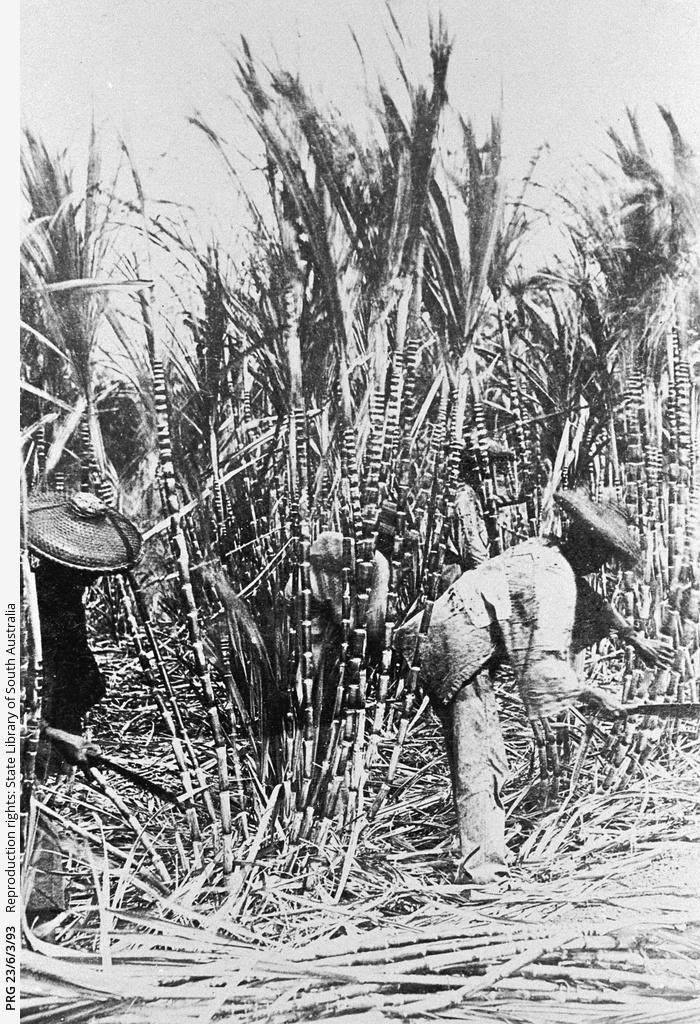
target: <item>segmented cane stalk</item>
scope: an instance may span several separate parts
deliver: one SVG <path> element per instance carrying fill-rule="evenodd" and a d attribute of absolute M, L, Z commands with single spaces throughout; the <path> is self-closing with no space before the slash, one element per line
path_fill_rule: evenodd
<path fill-rule="evenodd" d="M 374 761 L 383 729 L 390 683 L 393 652 L 393 635 L 398 616 L 399 599 L 398 594 L 398 582 L 401 572 L 403 537 L 394 535 L 390 563 L 390 572 L 384 628 L 384 633 L 377 689 L 375 709 L 365 756 L 365 765 L 368 770 Z"/>
<path fill-rule="evenodd" d="M 692 445 L 692 437 L 690 427 L 690 386 L 691 382 L 689 365 L 683 356 L 678 326 L 674 325 L 672 332 L 672 382 L 671 395 L 675 416 L 675 439 L 676 449 L 679 454 L 679 461 L 682 474 L 681 479 L 681 484 L 688 485 L 690 481 L 690 461 L 689 456 Z"/>
<path fill-rule="evenodd" d="M 233 362 L 231 342 L 231 333 L 227 326 L 223 331 L 221 339 L 222 349 L 222 400 L 224 415 L 229 415 L 233 416 L 235 404 L 234 399 L 235 392 L 233 370 Z"/>
<path fill-rule="evenodd" d="M 42 423 L 38 429 L 35 436 L 36 470 L 36 479 L 34 486 L 43 486 L 45 482 L 47 449 L 46 440 L 46 432 L 45 427 Z"/>
<path fill-rule="evenodd" d="M 532 720 L 531 724 L 534 741 L 534 750 L 531 759 L 531 771 L 534 771 L 535 755 L 536 753 L 539 770 L 537 793 L 539 801 L 546 806 L 547 798 L 547 782 L 549 777 L 548 766 L 548 748 L 546 740 L 545 727 L 545 720 L 542 721 Z"/>
<path fill-rule="evenodd" d="M 246 550 L 245 546 L 248 542 L 244 540 L 240 523 L 235 515 L 234 508 L 234 500 L 229 495 L 226 489 L 222 487 L 222 499 L 224 506 L 226 519 L 225 534 L 225 541 L 221 547 L 223 560 L 228 572 L 228 578 L 241 582 L 245 585 L 242 566 L 243 555 L 237 554 Z"/>
<path fill-rule="evenodd" d="M 425 524 L 419 521 L 417 525 L 419 529 L 424 525 L 423 556 L 419 571 L 418 587 L 423 594 L 428 590 L 424 585 L 426 577 L 425 569 L 428 565 L 431 548 L 435 537 L 441 535 L 444 518 L 444 510 L 441 506 L 443 482 L 442 473 L 437 471 L 438 459 L 442 458 L 448 429 L 449 403 L 449 389 L 446 379 L 442 388 L 437 420 L 431 439 L 431 463 L 434 468 Z"/>
<path fill-rule="evenodd" d="M 446 480 L 445 475 L 446 465 L 445 460 L 446 448 L 451 439 L 452 407 L 450 403 L 451 394 L 446 379 L 443 383 L 435 426 L 430 438 L 430 450 L 424 465 L 424 472 L 428 471 L 430 475 L 425 519 L 420 520 L 416 516 L 416 524 L 422 532 L 426 562 L 435 532 L 435 517 L 441 506 Z"/>
<path fill-rule="evenodd" d="M 180 583 L 181 598 L 193 660 L 193 669 L 201 689 L 201 696 L 210 726 L 216 754 L 223 849 L 223 868 L 225 876 L 233 871 L 232 829 L 228 765 L 225 737 L 221 727 L 216 700 L 199 630 L 198 611 L 194 598 L 189 569 L 189 558 L 184 533 L 174 516 L 170 538 Z"/>
<path fill-rule="evenodd" d="M 293 414 L 295 426 L 297 467 L 298 475 L 298 488 L 300 507 L 304 518 L 308 518 L 309 500 L 308 444 L 308 436 L 307 419 L 305 409 L 301 406 L 294 409 Z"/>
<path fill-rule="evenodd" d="M 640 603 L 640 583 L 635 571 L 626 570 L 622 574 L 620 582 L 621 610 L 625 618 L 633 623 L 635 630 L 639 630 L 641 625 L 640 618 L 642 609 Z M 635 699 L 641 699 L 640 684 L 646 678 L 637 665 L 635 652 L 630 645 L 625 650 L 622 699 L 624 703 L 631 702 Z M 628 746 L 632 743 L 636 724 L 629 727 L 633 732 L 613 730 L 605 752 L 606 758 L 618 766 L 622 745 Z M 612 785 L 612 776 L 609 776 L 606 785 Z M 640 728 L 645 729 L 649 723 L 645 721 Z"/>
<path fill-rule="evenodd" d="M 288 278 L 284 291 L 283 331 L 290 381 L 290 404 L 288 457 L 291 533 L 293 539 L 294 563 L 292 582 L 292 605 L 289 620 L 289 638 L 285 720 L 285 778 L 296 790 L 296 805 L 292 827 L 292 843 L 298 839 L 304 807 L 310 790 L 313 765 L 314 739 L 313 663 L 310 622 L 310 568 L 309 561 L 310 533 L 307 520 L 309 505 L 308 472 L 308 435 L 303 390 L 301 351 L 299 329 L 304 303 L 304 287 L 294 229 L 281 206 L 277 211 L 282 243 L 287 257 Z M 302 686 L 301 709 L 302 721 L 300 735 L 296 725 L 296 686 L 299 678 Z M 301 779 L 292 778 L 297 766 L 295 756 L 299 743 L 301 755 Z"/>
<path fill-rule="evenodd" d="M 672 602 L 680 584 L 683 551 L 685 539 L 685 514 L 684 491 L 688 481 L 688 477 L 680 462 L 684 455 L 679 422 L 682 400 L 679 387 L 678 370 L 680 359 L 680 345 L 678 331 L 675 325 L 671 330 L 671 344 L 669 356 L 669 399 L 667 407 L 667 417 L 669 441 L 667 529 L 667 564 L 669 579 L 669 598 Z"/>
<path fill-rule="evenodd" d="M 410 512 L 413 502 L 413 497 L 409 490 L 411 478 L 412 462 L 412 452 L 409 444 L 405 444 L 402 449 L 401 454 L 399 459 L 395 490 L 397 511 L 404 515 Z"/>
<path fill-rule="evenodd" d="M 113 575 L 106 575 L 102 578 L 101 585 L 109 610 L 111 627 L 115 638 L 119 638 L 123 631 L 123 620 L 121 604 L 119 598 L 117 586 Z M 116 506 L 116 496 L 113 486 L 108 478 L 97 473 L 93 478 L 96 482 L 97 495 L 107 507 L 111 508 Z"/>
<path fill-rule="evenodd" d="M 696 574 L 692 582 L 685 588 L 680 604 L 682 646 L 686 682 L 690 691 L 690 699 L 696 702 L 698 698 L 698 679 L 700 675 L 700 577 Z M 695 510 L 700 513 L 700 508 Z"/>
<path fill-rule="evenodd" d="M 294 756 L 297 737 L 296 712 L 297 702 L 297 673 L 300 657 L 300 625 L 298 617 L 300 588 L 299 551 L 300 540 L 299 536 L 300 524 L 299 508 L 295 498 L 291 497 L 288 504 L 292 558 L 291 567 L 291 601 L 288 606 L 287 625 L 287 665 L 285 690 L 286 702 L 284 711 L 285 731 L 285 780 L 291 779 L 294 768 Z"/>
<path fill-rule="evenodd" d="M 448 509 L 451 509 L 454 505 L 459 485 L 459 478 L 460 464 L 464 442 L 464 425 L 462 413 L 462 406 L 458 395 L 455 391 L 451 396 L 450 403 L 450 420 L 444 455 L 442 463 L 443 484 L 446 496 Z"/>
<path fill-rule="evenodd" d="M 284 777 L 286 782 L 292 782 L 296 764 L 295 753 L 299 738 L 297 732 L 296 713 L 297 697 L 296 692 L 298 675 L 302 662 L 301 611 L 301 578 L 302 540 L 301 529 L 302 517 L 299 502 L 299 478 L 300 474 L 297 431 L 297 419 L 293 409 L 289 421 L 288 476 L 290 533 L 292 538 L 293 554 L 291 589 L 291 604 L 288 617 L 288 640 L 286 686 L 284 715 L 285 733 L 285 766 Z M 290 335 L 296 338 L 296 347 L 299 348 L 295 325 L 289 323 Z M 290 351 L 290 370 L 294 376 L 295 362 Z"/>
<path fill-rule="evenodd" d="M 365 732 L 367 687 L 367 616 L 375 567 L 373 558 L 374 532 L 368 535 L 367 528 L 360 544 L 357 566 L 355 625 L 351 635 L 346 694 L 346 714 L 353 717 L 352 727 L 353 743 L 350 765 L 346 822 L 350 822 L 362 813 L 364 783 L 366 776 Z"/>
<path fill-rule="evenodd" d="M 645 531 L 650 539 L 648 569 L 645 584 L 651 587 L 655 581 L 662 579 L 665 559 L 663 540 L 660 527 L 663 516 L 663 501 L 661 485 L 661 453 L 656 445 L 650 443 L 645 453 L 646 490 L 645 499 Z M 650 607 L 647 619 L 652 619 L 655 614 L 655 607 Z"/>
<path fill-rule="evenodd" d="M 363 498 L 364 511 L 363 518 L 363 535 L 368 536 L 375 530 L 377 521 L 380 496 L 379 491 L 379 485 L 384 447 L 384 428 L 385 424 L 383 395 L 378 391 L 374 391 L 371 396 L 370 405 L 370 434 L 367 450 L 367 470 L 365 480 Z"/>
<path fill-rule="evenodd" d="M 520 489 L 525 498 L 530 535 L 534 535 L 531 530 L 536 518 L 535 498 L 532 486 L 523 414 L 518 385 L 511 356 L 511 343 L 509 325 L 506 318 L 499 309 L 499 324 L 503 349 L 506 363 L 508 392 L 510 403 L 510 409 L 515 435 L 515 462 L 520 472 Z"/>
<path fill-rule="evenodd" d="M 630 375 L 626 396 L 627 442 L 625 467 L 626 473 L 626 501 L 628 516 L 640 540 L 643 528 L 640 513 L 644 474 L 643 438 L 644 408 L 643 380 L 640 374 L 636 372 Z"/>
<path fill-rule="evenodd" d="M 348 426 L 343 433 L 341 457 L 341 470 L 346 486 L 346 511 L 350 531 L 354 542 L 352 551 L 353 559 L 352 570 L 354 579 L 355 569 L 354 561 L 357 545 L 362 535 L 362 518 L 360 488 L 357 464 L 356 436 L 352 426 Z"/>
<path fill-rule="evenodd" d="M 445 522 L 450 520 L 453 511 L 462 447 L 462 423 L 457 421 L 457 409 L 461 407 L 452 395 L 449 436 L 442 471 L 437 475 L 430 517 L 433 528 L 433 548 L 428 561 L 435 566 L 428 580 L 427 594 L 428 600 L 421 624 L 420 634 L 424 639 L 430 627 L 433 603 L 437 596 L 444 555 L 443 531 Z M 402 538 L 399 536 L 394 548 L 396 558 L 392 558 L 391 572 L 379 693 L 375 719 L 367 753 L 367 765 L 374 758 L 384 717 L 392 658 L 391 644 L 397 616 L 398 598 L 396 583 L 400 576 Z M 373 813 L 377 812 L 392 784 L 409 724 L 420 673 L 420 640 L 417 640 L 405 685 L 399 727 L 387 777 L 387 791 L 380 794 L 373 808 Z M 444 433 L 442 426 L 447 418 L 447 392 L 443 389 L 439 419 L 440 429 L 433 437 L 436 453 Z M 446 484 L 446 517 L 441 517 L 442 488 Z"/>
<path fill-rule="evenodd" d="M 632 530 L 636 535 L 642 548 L 645 565 L 649 564 L 645 513 L 647 491 L 644 440 L 649 440 L 644 402 L 644 380 L 638 372 L 630 374 L 626 395 L 625 413 L 626 431 L 625 496 L 628 519 Z M 610 789 L 622 775 L 618 770 L 623 761 L 628 768 L 629 762 L 625 761 L 634 739 L 634 726 L 630 726 L 623 729 L 613 729 L 608 757 L 612 765 L 604 779 L 603 786 Z M 622 578 L 624 604 L 626 617 L 639 627 L 638 581 L 634 572 L 624 572 Z M 625 673 L 623 679 L 623 693 L 631 694 L 638 675 L 634 653 L 628 648 L 625 658 Z M 615 448 L 612 454 L 617 465 L 617 453 Z"/>
<path fill-rule="evenodd" d="M 674 370 L 678 460 L 679 476 L 677 497 L 684 510 L 683 552 L 680 558 L 678 588 L 672 595 L 674 607 L 678 609 L 680 620 L 678 632 L 677 667 L 680 675 L 678 701 L 682 700 L 686 689 L 692 692 L 697 689 L 697 679 L 700 660 L 698 653 L 697 595 L 700 582 L 698 540 L 698 521 L 700 510 L 695 482 L 696 473 L 691 426 L 691 381 L 689 363 L 682 357 L 679 334 L 674 331 Z M 678 719 L 673 726 L 673 740 L 678 733 Z"/>
<path fill-rule="evenodd" d="M 249 471 L 250 463 L 245 463 L 246 467 L 242 476 L 243 498 L 242 503 L 249 513 L 249 521 L 246 525 L 245 536 L 252 536 L 252 546 L 251 555 L 254 554 L 259 560 L 262 556 L 262 550 L 260 546 L 259 536 L 262 531 L 258 519 L 257 504 L 255 496 L 256 490 L 256 481 Z M 250 582 L 246 577 L 245 582 Z"/>
<path fill-rule="evenodd" d="M 424 534 L 425 522 L 430 519 L 429 510 L 433 493 L 438 459 L 441 453 L 442 441 L 444 437 L 444 427 L 447 405 L 447 397 L 443 394 L 436 422 L 431 428 L 431 436 L 426 455 L 419 467 L 415 500 L 412 510 L 416 532 L 420 535 Z"/>
<path fill-rule="evenodd" d="M 404 363 L 403 345 L 405 340 L 406 324 L 410 294 L 407 290 L 400 301 L 397 316 L 396 339 L 390 374 L 389 393 L 385 417 L 384 446 L 382 461 L 381 481 L 386 493 L 390 493 L 393 481 L 396 457 L 398 450 L 399 428 L 403 385 Z"/>
<path fill-rule="evenodd" d="M 390 792 L 411 721 L 421 671 L 421 649 L 429 631 L 434 604 L 438 596 L 445 552 L 445 540 L 444 533 L 446 521 L 451 517 L 453 511 L 454 493 L 448 493 L 447 499 L 449 503 L 446 510 L 443 489 L 445 480 L 443 474 L 438 474 L 435 481 L 435 494 L 431 510 L 432 541 L 428 561 L 427 584 L 425 588 L 426 598 L 403 693 L 398 729 L 386 777 L 375 799 L 371 813 L 375 815 Z M 447 420 L 447 385 L 443 389 L 444 415 L 440 418 L 443 425 L 440 438 L 440 448 L 444 442 L 445 433 L 444 426 Z"/>
<path fill-rule="evenodd" d="M 402 399 L 405 421 L 411 424 L 415 415 L 415 403 L 421 339 L 421 332 L 420 328 L 423 309 L 424 271 L 426 242 L 422 232 L 416 240 L 412 261 L 412 278 L 405 332 L 407 340 L 403 344 L 400 335 L 402 327 L 402 314 L 401 306 L 397 312 L 397 334 L 396 343 L 402 354 L 402 360 L 405 364 L 405 380 Z"/>
<path fill-rule="evenodd" d="M 680 645 L 680 617 L 678 608 L 685 542 L 685 504 L 679 491 L 681 473 L 680 464 L 681 460 L 678 430 L 679 410 L 678 393 L 675 383 L 677 372 L 677 338 L 673 338 L 669 356 L 670 381 L 667 420 L 669 428 L 668 499 L 666 509 L 661 494 L 658 451 L 652 445 L 642 404 L 636 392 L 642 391 L 640 378 L 633 380 L 633 399 L 629 417 L 629 429 L 632 436 L 631 450 L 628 454 L 627 474 L 629 481 L 628 508 L 634 513 L 634 499 L 637 499 L 640 540 L 646 556 L 644 579 L 639 594 L 649 592 L 643 616 L 648 624 L 653 616 L 660 632 L 671 640 L 676 650 L 676 667 L 683 661 Z M 619 769 L 614 778 L 616 784 L 629 777 L 654 744 L 654 738 L 668 732 L 671 723 L 654 718 L 645 719 L 634 738 L 626 770 Z M 682 681 L 680 673 L 675 669 L 658 669 L 652 683 L 647 688 L 659 700 L 673 700 Z M 664 599 L 652 609 L 650 601 L 659 589 L 653 578 L 661 581 Z M 641 453 L 637 450 L 638 443 L 644 453 L 643 470 Z M 615 749 L 615 760 L 619 759 L 619 750 Z M 640 625 L 638 615 L 635 619 L 635 626 Z"/>
<path fill-rule="evenodd" d="M 81 445 L 80 488 L 84 492 L 93 490 L 99 484 L 101 477 L 92 442 L 89 419 L 85 417 L 81 422 L 81 431 L 80 435 Z"/>
<path fill-rule="evenodd" d="M 168 402 L 162 363 L 158 360 L 153 360 L 154 390 L 161 471 L 168 511 L 172 514 L 170 529 L 170 541 L 180 583 L 180 596 L 193 658 L 194 672 L 201 689 L 201 696 L 206 712 L 215 748 L 219 786 L 219 800 L 221 816 L 222 848 L 222 864 L 224 875 L 230 875 L 233 869 L 232 827 L 228 767 L 225 739 L 220 723 L 214 692 L 199 630 L 198 612 L 191 584 L 189 554 L 179 514 L 179 503 L 176 487 L 170 440 Z"/>
<path fill-rule="evenodd" d="M 238 817 L 244 840 L 249 840 L 247 812 L 247 799 L 242 768 L 238 751 L 238 716 L 242 717 L 247 732 L 252 736 L 250 720 L 240 705 L 239 697 L 231 671 L 231 644 L 228 636 L 221 636 L 219 641 L 223 663 L 222 676 L 226 694 L 225 709 L 229 733 L 228 749 L 231 757 L 231 766 L 235 785 L 231 788 L 231 797 L 238 802 L 240 810 Z M 262 777 L 264 769 L 262 763 L 259 767 Z"/>
<path fill-rule="evenodd" d="M 231 671 L 231 644 L 228 636 L 221 636 L 220 641 L 221 651 L 224 667 L 222 675 L 227 697 L 225 708 L 227 713 L 230 736 L 229 748 L 231 755 L 231 762 L 235 787 L 231 790 L 233 798 L 237 800 L 244 812 L 247 804 L 238 746 L 238 729 L 237 714 L 239 710 L 236 690 L 233 675 Z M 248 834 L 246 814 L 242 813 L 241 818 L 245 841 L 249 838 Z M 263 766 L 260 766 L 262 775 Z"/>
<path fill-rule="evenodd" d="M 109 507 L 114 507 L 116 504 L 116 495 L 111 481 L 105 476 L 100 479 L 97 489 L 98 497 Z"/>
<path fill-rule="evenodd" d="M 190 558 L 190 576 L 196 583 L 200 597 L 211 598 L 211 589 L 207 590 L 203 565 L 204 561 L 204 554 L 199 543 L 198 532 L 193 521 L 192 512 L 179 517 L 179 522 Z M 220 607 L 217 596 L 214 601 Z M 203 610 L 206 615 L 206 605 Z"/>
<path fill-rule="evenodd" d="M 222 558 L 225 558 L 226 542 L 226 517 L 224 505 L 223 488 L 221 477 L 218 442 L 216 431 L 212 425 L 210 429 L 209 438 L 210 457 L 212 469 L 212 488 L 213 522 L 218 549 Z"/>
<path fill-rule="evenodd" d="M 638 377 L 632 381 L 632 407 L 628 418 L 631 441 L 626 469 L 629 482 L 628 506 L 633 513 L 636 503 L 640 540 L 646 555 L 644 581 L 639 589 L 644 607 L 634 621 L 638 627 L 640 618 L 650 625 L 653 617 L 661 633 L 671 639 L 676 649 L 676 666 L 684 662 L 678 607 L 681 581 L 684 574 L 685 550 L 686 495 L 682 493 L 684 455 L 679 432 L 682 398 L 677 387 L 678 367 L 678 339 L 674 333 L 670 355 L 670 397 L 667 409 L 667 421 L 669 428 L 668 503 L 664 509 L 660 471 L 660 454 L 653 444 L 647 425 L 648 421 L 640 397 L 642 386 Z M 656 737 L 669 730 L 670 724 L 668 720 L 662 724 L 657 718 L 648 718 L 640 727 L 633 743 L 638 756 L 632 756 L 625 772 L 618 772 L 617 783 L 629 776 L 648 755 Z M 673 700 L 684 682 L 676 667 L 671 672 L 660 668 L 648 688 L 657 698 Z M 664 602 L 654 601 L 660 586 L 655 580 L 662 584 L 664 595 Z"/>
<path fill-rule="evenodd" d="M 221 532 L 219 540 L 219 551 L 222 562 L 226 565 L 230 558 L 230 554 L 231 550 L 235 545 L 234 535 L 236 531 L 236 524 L 234 515 L 234 511 L 231 499 L 225 486 L 219 482 L 219 498 L 221 502 Z"/>
<path fill-rule="evenodd" d="M 530 521 L 530 536 L 539 536 L 542 514 L 543 488 L 543 463 L 541 439 L 541 428 L 539 422 L 535 421 L 529 425 L 530 446 L 529 444 L 530 473 L 533 501 L 533 516 Z"/>
<path fill-rule="evenodd" d="M 333 765 L 334 776 L 330 790 L 332 816 L 336 814 L 341 785 L 348 769 L 348 804 L 346 808 L 346 822 L 355 812 L 363 775 L 363 754 L 366 678 L 364 663 L 366 636 L 364 621 L 366 606 L 363 602 L 367 590 L 366 562 L 359 564 L 355 557 L 355 546 L 346 538 L 344 544 L 343 635 L 341 669 L 337 698 L 342 695 L 340 727 Z"/>
<path fill-rule="evenodd" d="M 86 419 L 81 420 L 79 436 L 80 440 L 80 487 L 81 491 L 86 492 L 91 490 L 90 470 L 91 454 L 91 442 L 90 438 L 89 425 Z"/>
<path fill-rule="evenodd" d="M 437 597 L 445 549 L 443 538 L 443 516 L 435 534 L 435 539 L 429 561 L 429 570 L 426 599 L 407 677 L 404 690 L 397 734 L 394 744 L 386 777 L 380 788 L 372 808 L 373 816 L 381 808 L 392 787 L 412 716 L 421 671 L 421 649 L 429 631 L 434 604 Z"/>
<path fill-rule="evenodd" d="M 318 741 L 317 724 L 315 720 L 314 663 L 312 644 L 310 556 L 310 531 L 308 521 L 302 520 L 299 527 L 298 568 L 300 586 L 297 598 L 296 619 L 299 627 L 300 649 L 299 665 L 302 689 L 301 706 L 301 726 L 302 730 L 301 747 L 301 784 L 297 793 L 297 808 L 291 838 L 293 844 L 301 834 L 304 814 L 308 810 L 314 771 L 314 758 Z M 311 823 L 307 815 L 306 828 Z"/>
<path fill-rule="evenodd" d="M 363 741 L 364 709 L 361 692 L 360 667 L 363 656 L 364 631 L 353 628 L 343 674 L 343 696 L 340 741 L 335 753 L 334 762 L 334 776 L 331 788 L 333 796 L 332 813 L 336 815 L 338 797 L 343 781 L 347 781 L 347 802 L 345 810 L 345 823 L 351 818 L 355 811 L 359 781 L 355 766 L 356 753 Z"/>
<path fill-rule="evenodd" d="M 144 680 L 147 684 L 169 734 L 174 755 L 180 776 L 185 800 L 183 806 L 193 844 L 199 844 L 199 848 L 195 847 L 195 862 L 201 864 L 201 834 L 194 803 L 192 781 L 186 762 L 182 743 L 178 735 L 174 719 L 159 689 L 153 670 L 153 666 L 144 646 L 134 608 L 125 581 L 118 575 L 117 582 L 121 604 L 124 610 L 128 632 L 133 643 Z"/>
<path fill-rule="evenodd" d="M 497 497 L 493 480 L 487 445 L 488 436 L 486 428 L 484 405 L 480 402 L 476 402 L 473 411 L 474 418 L 476 445 L 473 455 L 479 468 L 479 490 L 481 495 L 484 514 L 484 522 L 489 540 L 489 547 L 492 557 L 500 554 L 503 546 L 500 534 Z"/>
<path fill-rule="evenodd" d="M 247 356 L 243 356 L 241 367 L 242 391 L 242 423 L 243 437 L 247 440 L 250 423 L 252 419 L 250 381 L 249 360 Z"/>
<path fill-rule="evenodd" d="M 515 442 L 515 453 L 517 462 L 524 472 L 523 490 L 528 491 L 529 468 L 527 462 L 527 445 L 523 414 L 519 390 L 512 366 L 509 371 L 507 381 L 511 416 L 514 428 Z"/>
<path fill-rule="evenodd" d="M 328 779 L 323 800 L 323 817 L 314 839 L 318 846 L 322 848 L 331 822 L 336 814 L 339 795 L 345 776 L 345 770 L 353 740 L 352 729 L 353 723 L 351 717 L 346 713 L 348 684 L 347 673 L 350 651 L 354 598 L 354 544 L 351 536 L 343 535 L 343 583 L 341 607 L 341 641 L 337 683 L 329 739 L 319 777 L 319 793 Z"/>
<path fill-rule="evenodd" d="M 154 401 L 158 447 L 160 462 L 160 479 L 163 501 L 167 512 L 173 516 L 179 513 L 179 502 L 177 494 L 170 432 L 168 403 L 163 364 L 160 360 L 153 360 L 152 367 L 154 387 Z"/>
<path fill-rule="evenodd" d="M 417 332 L 412 334 L 407 343 L 405 353 L 405 381 L 403 399 L 403 412 L 406 425 L 414 422 L 417 410 L 416 405 L 417 392 L 416 387 L 420 362 L 420 356 L 421 338 Z"/>
<path fill-rule="evenodd" d="M 688 516 L 690 499 L 693 489 L 694 478 L 693 467 L 693 440 L 691 430 L 691 390 L 690 369 L 687 361 L 681 358 L 679 341 L 676 333 L 674 337 L 674 384 L 676 415 L 676 446 L 678 465 L 678 500 L 684 509 L 685 531 L 686 537 L 690 526 Z M 685 576 L 689 569 L 687 557 L 690 553 L 685 550 L 682 571 Z"/>
<path fill-rule="evenodd" d="M 143 846 L 150 858 L 157 873 L 166 884 L 171 884 L 172 879 L 163 860 L 157 850 L 153 841 L 118 792 L 112 787 L 98 768 L 91 766 L 84 769 L 90 783 L 114 805 L 118 812 L 134 833 L 138 842 Z"/>
<path fill-rule="evenodd" d="M 202 792 L 208 816 L 213 824 L 216 820 L 216 813 L 211 795 L 209 782 L 198 758 L 182 716 L 176 694 L 169 676 L 157 636 L 150 618 L 144 595 L 133 572 L 127 572 L 126 579 L 129 590 L 134 600 L 133 608 L 137 611 L 138 617 L 149 645 L 160 683 L 168 699 L 169 714 L 174 724 L 183 752 L 182 761 L 187 772 L 187 760 L 196 777 L 198 790 Z M 182 763 L 176 754 L 178 766 Z"/>
<path fill-rule="evenodd" d="M 604 790 L 613 789 L 619 776 L 625 772 L 629 764 L 627 759 L 634 739 L 634 731 L 630 721 L 619 721 L 614 724 L 611 734 L 614 739 L 614 746 L 609 757 L 610 765 L 601 785 Z"/>

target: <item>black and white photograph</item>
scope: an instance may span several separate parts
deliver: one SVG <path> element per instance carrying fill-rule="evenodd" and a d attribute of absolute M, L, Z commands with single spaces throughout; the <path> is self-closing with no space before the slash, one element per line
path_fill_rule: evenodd
<path fill-rule="evenodd" d="M 19 318 L 18 383 L 8 363 L 4 388 L 19 396 L 5 453 L 10 515 L 0 599 L 4 998 L 0 1020 L 30 1024 L 298 1024 L 432 1024 L 694 1024 L 700 1017 L 700 7 L 692 0 L 20 0 L 18 125 L 8 127 L 9 160 L 17 161 L 17 240 L 7 272 Z"/>

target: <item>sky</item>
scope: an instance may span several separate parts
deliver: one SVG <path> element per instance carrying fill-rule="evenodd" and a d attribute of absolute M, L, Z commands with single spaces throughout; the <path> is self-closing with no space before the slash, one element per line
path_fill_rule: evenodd
<path fill-rule="evenodd" d="M 390 84 L 395 77 L 386 36 L 392 30 L 385 3 L 376 0 L 35 0 L 21 0 L 21 102 L 23 123 L 41 136 L 53 151 L 66 149 L 75 167 L 83 167 L 92 112 L 107 144 L 121 135 L 127 141 L 149 196 L 187 204 L 203 224 L 229 223 L 240 214 L 233 191 L 208 142 L 186 119 L 197 110 L 228 140 L 245 175 L 255 175 L 257 154 L 254 140 L 234 102 L 233 60 L 242 33 L 262 59 L 295 72 L 319 96 L 338 105 L 351 119 L 359 116 L 366 73 L 373 82 L 378 71 Z M 390 0 L 389 6 L 407 43 L 408 66 L 426 72 L 428 15 L 442 11 L 454 45 L 448 88 L 451 105 L 484 132 L 492 114 L 502 109 L 507 166 L 514 176 L 524 172 L 532 152 L 544 142 L 550 146 L 541 172 L 549 181 L 566 180 L 589 159 L 600 163 L 607 124 L 622 126 L 626 105 L 636 110 L 650 138 L 664 140 L 655 103 L 668 105 L 692 146 L 700 149 L 700 73 L 700 0 L 441 0 Z M 365 59 L 364 69 L 349 29 L 358 37 Z"/>

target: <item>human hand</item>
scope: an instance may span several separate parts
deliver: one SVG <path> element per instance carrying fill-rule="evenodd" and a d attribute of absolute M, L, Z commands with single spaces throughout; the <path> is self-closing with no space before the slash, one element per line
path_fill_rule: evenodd
<path fill-rule="evenodd" d="M 645 665 L 652 668 L 656 667 L 671 668 L 674 657 L 674 648 L 669 638 L 662 638 L 655 640 L 636 634 L 628 639 Z"/>
<path fill-rule="evenodd" d="M 613 696 L 608 692 L 596 687 L 587 687 L 581 690 L 580 698 L 582 702 L 590 704 L 595 710 L 604 712 L 612 716 L 619 716 L 622 712 L 622 706 L 619 700 Z"/>
<path fill-rule="evenodd" d="M 72 765 L 88 765 L 90 756 L 100 753 L 97 745 L 80 735 L 74 734 L 49 726 L 44 726 L 43 733 L 58 749 L 67 762 Z"/>

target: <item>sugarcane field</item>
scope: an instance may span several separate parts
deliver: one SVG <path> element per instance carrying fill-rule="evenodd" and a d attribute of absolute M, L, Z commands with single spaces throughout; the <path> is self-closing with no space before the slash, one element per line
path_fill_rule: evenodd
<path fill-rule="evenodd" d="M 302 1021 L 641 1024 L 700 1021 L 700 332 L 699 7 L 689 0 L 454 2 L 167 0 L 23 1 L 21 53 L 18 660 L 7 662 L 3 762 L 9 792 L 19 765 L 16 812 L 6 796 L 5 1021 L 292 1024 Z M 15 605 L 3 604 L 3 647 L 14 643 Z"/>

